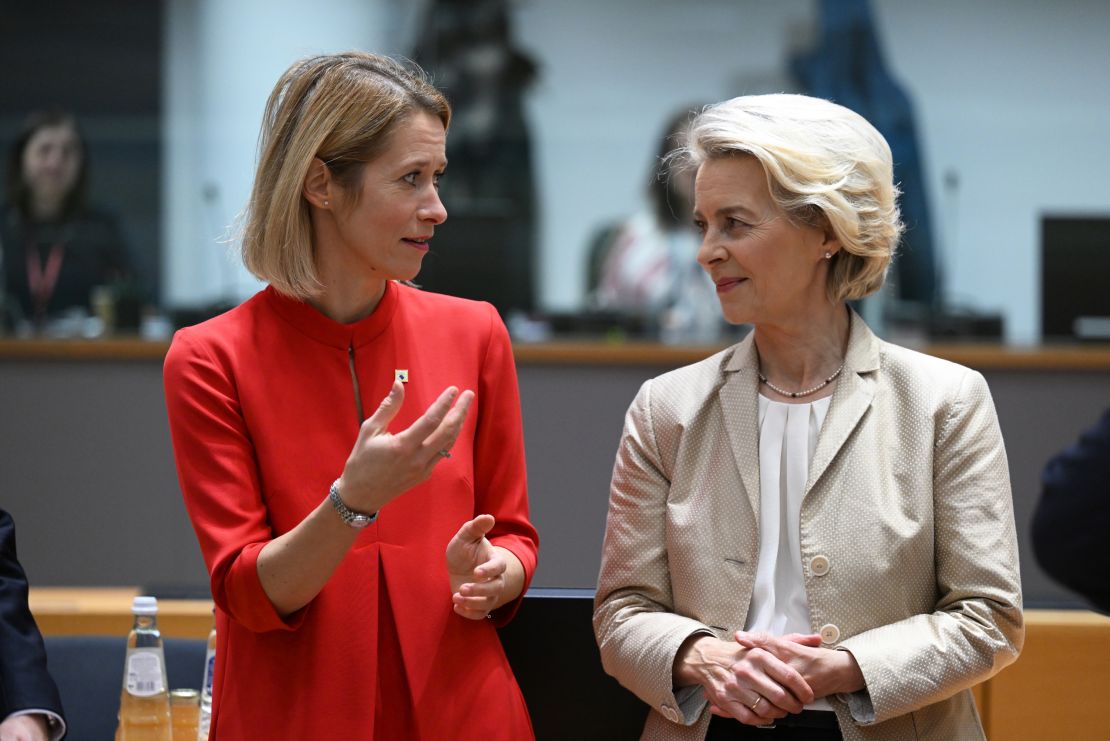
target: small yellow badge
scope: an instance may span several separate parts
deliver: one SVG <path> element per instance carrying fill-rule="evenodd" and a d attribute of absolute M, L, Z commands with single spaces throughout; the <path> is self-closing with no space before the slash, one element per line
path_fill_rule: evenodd
<path fill-rule="evenodd" d="M 409 371 L 406 369 L 395 369 L 395 381 L 400 381 L 407 384 L 409 380 Z"/>

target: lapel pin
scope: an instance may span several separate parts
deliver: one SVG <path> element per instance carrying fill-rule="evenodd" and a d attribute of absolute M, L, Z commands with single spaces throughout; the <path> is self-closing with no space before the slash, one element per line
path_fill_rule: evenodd
<path fill-rule="evenodd" d="M 395 381 L 399 381 L 406 384 L 409 382 L 409 371 L 406 369 L 395 369 Z"/>

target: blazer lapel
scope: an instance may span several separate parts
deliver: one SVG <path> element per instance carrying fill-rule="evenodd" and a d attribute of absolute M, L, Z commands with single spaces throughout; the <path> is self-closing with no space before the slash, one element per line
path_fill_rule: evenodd
<path fill-rule="evenodd" d="M 878 341 L 862 319 L 853 311 L 851 315 L 850 334 L 844 369 L 831 399 L 827 415 L 819 435 L 804 494 L 809 494 L 872 404 L 876 386 L 875 374 L 879 366 Z"/>
<path fill-rule="evenodd" d="M 759 439 L 757 361 L 753 334 L 749 333 L 738 345 L 725 367 L 726 379 L 719 392 L 723 418 L 742 485 L 749 500 L 756 523 L 759 523 L 760 509 Z"/>

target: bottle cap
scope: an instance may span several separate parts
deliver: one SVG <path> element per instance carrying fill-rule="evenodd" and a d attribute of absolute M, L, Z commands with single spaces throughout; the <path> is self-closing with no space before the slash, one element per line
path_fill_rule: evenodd
<path fill-rule="evenodd" d="M 158 613 L 157 600 L 154 596 L 136 596 L 133 598 L 132 613 L 138 615 L 154 615 Z"/>

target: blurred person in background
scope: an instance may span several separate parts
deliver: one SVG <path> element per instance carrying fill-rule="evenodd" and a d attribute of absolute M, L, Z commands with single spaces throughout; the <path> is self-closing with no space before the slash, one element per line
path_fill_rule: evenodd
<path fill-rule="evenodd" d="M 88 163 L 86 143 L 73 116 L 63 111 L 36 112 L 28 117 L 8 156 L 6 201 L 0 212 L 0 245 L 4 300 L 2 310 L 9 328 L 43 330 L 48 321 L 75 310 L 81 314 L 93 314 L 94 289 L 115 287 L 131 276 L 133 267 L 115 216 L 104 210 L 91 207 L 88 200 Z"/>
<path fill-rule="evenodd" d="M 668 172 L 664 166 L 664 158 L 684 135 L 693 115 L 689 108 L 672 115 L 666 125 L 652 167 L 647 189 L 648 207 L 623 222 L 604 228 L 597 233 L 590 248 L 587 283 L 590 308 L 656 319 L 663 339 L 675 342 L 710 342 L 718 338 L 723 326 L 713 284 L 696 261 L 698 235 L 691 221 L 694 177 L 692 172 Z"/>
<path fill-rule="evenodd" d="M 493 306 L 412 288 L 436 228 L 448 217 L 439 193 L 451 107 L 420 71 L 376 55 L 355 52 L 304 59 L 281 76 L 265 108 L 257 171 L 243 237 L 243 261 L 268 287 L 228 313 L 177 333 L 166 358 L 164 380 L 176 462 L 185 502 L 209 570 L 218 632 L 212 734 L 218 739 L 531 739 L 530 717 L 495 629 L 513 617 L 535 568 L 539 538 L 529 520 L 519 394 L 509 335 Z"/>
<path fill-rule="evenodd" d="M 1034 512 L 1032 534 L 1035 555 L 1040 564 L 1054 579 L 1083 596 L 1099 611 L 1110 614 L 1110 483 L 1110 410 L 1106 410 L 1096 424 L 1081 435 L 1077 443 L 1060 452 L 1047 463 L 1042 474 L 1042 495 Z"/>
<path fill-rule="evenodd" d="M 745 96 L 706 108 L 692 123 L 687 144 L 674 158 L 696 170 L 694 216 L 703 236 L 697 259 L 713 279 L 725 320 L 754 326 L 744 341 L 700 362 L 647 381 L 630 407 L 614 468 L 594 624 L 605 669 L 652 707 L 644 732 L 645 739 L 848 739 L 855 741 L 984 739 L 971 688 L 1016 659 L 1024 636 L 1017 544 L 1006 455 L 991 395 L 979 372 L 883 342 L 846 303 L 880 289 L 902 230 L 888 143 L 863 117 L 828 101 L 796 95 Z"/>

